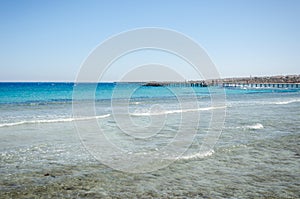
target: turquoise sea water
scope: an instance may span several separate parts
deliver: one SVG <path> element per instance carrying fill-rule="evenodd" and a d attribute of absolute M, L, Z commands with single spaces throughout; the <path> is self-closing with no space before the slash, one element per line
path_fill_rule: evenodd
<path fill-rule="evenodd" d="M 123 84 L 100 83 L 94 93 L 95 84 L 78 85 L 71 83 L 0 83 L 0 198 L 34 198 L 45 197 L 68 198 L 223 198 L 300 198 L 300 192 L 300 89 L 225 89 L 226 99 L 226 116 L 222 133 L 215 147 L 206 153 L 198 153 L 204 136 L 209 130 L 209 124 L 214 108 L 221 108 L 213 106 L 208 88 L 164 87 L 146 87 L 139 84 Z M 84 147 L 76 129 L 75 122 L 80 121 L 86 131 L 91 131 L 91 122 L 95 118 L 109 139 L 125 151 L 142 152 L 160 150 L 172 140 L 181 127 L 185 133 L 195 131 L 196 135 L 187 153 L 181 155 L 171 164 L 161 169 L 143 173 L 130 173 L 115 170 L 97 159 Z M 115 118 L 125 121 L 125 113 L 130 115 L 131 123 L 121 123 L 130 130 L 133 124 L 148 127 L 146 131 L 134 132 L 142 138 L 132 140 L 130 135 L 124 134 Z M 84 111 L 87 104 L 95 101 L 95 111 L 93 117 L 87 114 L 79 118 L 75 117 L 72 107 L 80 107 Z M 158 129 L 150 122 L 164 120 L 163 127 Z M 188 118 L 189 124 L 185 123 L 180 126 L 179 122 L 183 114 Z M 73 88 L 77 88 L 76 99 L 73 100 Z M 154 166 L 150 164 L 142 165 L 146 170 Z M 194 93 L 199 107 L 194 107 L 195 100 Z M 195 119 L 195 115 L 200 115 L 200 121 Z M 213 88 L 217 91 L 224 88 Z"/>

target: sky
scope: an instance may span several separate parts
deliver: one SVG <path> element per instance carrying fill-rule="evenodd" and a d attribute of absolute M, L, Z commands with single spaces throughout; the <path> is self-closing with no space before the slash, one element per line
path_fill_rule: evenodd
<path fill-rule="evenodd" d="M 99 0 L 95 1 L 89 0 L 55 0 L 51 1 L 29 0 L 0 0 L 0 81 L 75 81 L 81 65 L 93 49 L 108 38 L 121 32 L 133 29 L 147 27 L 155 27 L 171 29 L 182 33 L 190 37 L 205 49 L 222 77 L 230 77 L 274 75 L 300 74 L 300 0 L 189 0 L 185 1 L 177 0 L 130 0 L 126 1 L 108 0 Z M 107 81 L 115 81 L 112 70 L 111 75 L 107 75 Z"/>

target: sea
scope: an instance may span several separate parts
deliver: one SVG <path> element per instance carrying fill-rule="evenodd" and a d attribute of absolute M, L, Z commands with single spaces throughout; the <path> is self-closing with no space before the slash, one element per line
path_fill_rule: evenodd
<path fill-rule="evenodd" d="M 300 89 L 282 88 L 212 87 L 164 86 L 146 86 L 140 83 L 57 83 L 45 82 L 23 83 L 0 83 L 0 198 L 300 198 Z"/>

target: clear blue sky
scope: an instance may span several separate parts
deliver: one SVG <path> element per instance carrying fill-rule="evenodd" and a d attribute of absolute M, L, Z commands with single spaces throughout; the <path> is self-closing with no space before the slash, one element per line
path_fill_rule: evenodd
<path fill-rule="evenodd" d="M 300 0 L 225 0 L 221 1 L 211 0 L 204 1 L 198 0 L 191 1 L 171 0 L 138 0 L 119 1 L 111 0 L 104 1 L 56 0 L 52 1 L 28 0 L 0 0 L 0 81 L 74 81 L 80 66 L 91 50 L 108 37 L 125 30 L 141 27 L 159 27 L 177 30 L 191 37 L 204 47 L 216 65 L 222 77 L 243 76 L 253 76 L 285 74 L 300 74 Z"/>

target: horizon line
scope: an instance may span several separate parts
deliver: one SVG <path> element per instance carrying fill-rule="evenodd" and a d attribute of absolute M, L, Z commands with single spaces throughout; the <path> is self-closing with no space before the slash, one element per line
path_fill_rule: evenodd
<path fill-rule="evenodd" d="M 225 77 L 221 77 L 217 79 L 205 79 L 191 80 L 177 81 L 171 80 L 173 81 L 167 80 L 160 80 L 140 81 L 118 81 L 114 80 L 108 81 L 82 81 L 78 82 L 74 80 L 75 81 L 69 80 L 0 80 L 0 83 L 116 83 L 120 82 L 127 83 L 138 83 L 157 82 L 183 82 L 198 81 L 217 80 L 227 79 L 234 78 L 253 78 L 257 77 L 261 78 L 268 77 L 277 77 L 296 76 L 300 76 L 300 72 L 299 74 L 291 74 L 281 75 L 283 74 L 277 75 L 257 75 L 251 76 L 253 75 L 245 76 L 235 76 Z"/>

